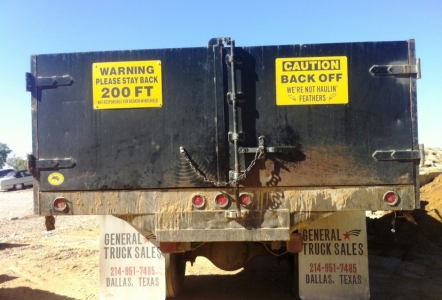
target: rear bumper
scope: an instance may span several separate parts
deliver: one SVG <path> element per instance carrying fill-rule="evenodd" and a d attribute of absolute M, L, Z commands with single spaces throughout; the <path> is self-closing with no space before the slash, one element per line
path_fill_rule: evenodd
<path fill-rule="evenodd" d="M 236 210 L 236 204 L 233 199 L 233 189 L 192 189 L 119 191 L 78 191 L 42 192 L 38 193 L 38 214 L 43 215 L 59 214 L 76 215 L 104 215 L 109 214 L 119 216 L 140 229 L 155 233 L 159 241 L 187 242 L 192 241 L 256 241 L 289 240 L 291 232 L 303 227 L 316 220 L 333 212 L 340 211 L 412 210 L 416 209 L 415 187 L 411 185 L 393 186 L 321 188 L 275 188 L 241 189 L 251 195 L 253 200 L 251 207 L 241 209 L 243 216 L 238 218 L 229 218 L 226 212 Z M 393 207 L 383 202 L 383 195 L 388 191 L 395 191 L 400 197 L 399 203 Z M 216 206 L 214 199 L 220 192 L 230 195 L 231 204 L 224 209 Z M 65 212 L 56 212 L 52 206 L 55 198 L 65 198 L 69 207 Z M 192 197 L 197 194 L 202 195 L 208 200 L 204 208 L 198 209 L 192 206 Z"/>

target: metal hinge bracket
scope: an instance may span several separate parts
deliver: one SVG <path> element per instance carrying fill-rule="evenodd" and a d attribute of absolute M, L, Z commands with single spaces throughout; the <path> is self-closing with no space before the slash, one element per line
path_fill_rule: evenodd
<path fill-rule="evenodd" d="M 420 59 L 416 59 L 416 65 L 373 65 L 370 69 L 369 71 L 375 76 L 379 76 L 400 75 L 407 75 L 416 74 L 416 78 L 419 79 L 421 78 L 421 72 Z"/>
<path fill-rule="evenodd" d="M 26 89 L 29 93 L 31 91 L 33 87 L 49 87 L 68 86 L 72 85 L 74 81 L 72 77 L 69 75 L 57 76 L 43 77 L 41 76 L 35 77 L 30 73 L 26 72 Z"/>
<path fill-rule="evenodd" d="M 379 150 L 374 152 L 372 156 L 375 160 L 380 161 L 408 161 L 419 160 L 423 157 L 422 156 L 421 150 L 400 150 L 380 151 Z"/>
<path fill-rule="evenodd" d="M 42 170 L 54 170 L 63 169 L 74 168 L 76 165 L 75 161 L 71 158 L 57 159 L 43 159 L 39 160 L 37 159 L 32 155 L 28 155 L 28 169 L 30 173 L 34 174 L 35 171 Z"/>

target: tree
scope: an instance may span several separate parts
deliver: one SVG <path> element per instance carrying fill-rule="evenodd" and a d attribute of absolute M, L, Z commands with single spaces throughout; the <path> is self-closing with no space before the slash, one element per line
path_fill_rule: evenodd
<path fill-rule="evenodd" d="M 13 155 L 14 156 L 9 157 L 6 162 L 8 165 L 16 169 L 20 170 L 27 169 L 27 160 L 17 156 Z"/>
<path fill-rule="evenodd" d="M 7 158 L 7 157 L 12 151 L 6 144 L 2 143 L 0 143 L 0 170 L 5 165 Z"/>

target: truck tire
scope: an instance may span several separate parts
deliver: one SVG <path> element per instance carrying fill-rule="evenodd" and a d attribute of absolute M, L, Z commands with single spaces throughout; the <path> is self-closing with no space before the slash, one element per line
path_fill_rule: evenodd
<path fill-rule="evenodd" d="M 178 296 L 181 291 L 184 284 L 185 273 L 186 265 L 186 261 L 183 259 L 183 255 L 180 253 L 174 253 L 172 254 L 164 254 L 165 258 L 166 286 L 166 297 L 174 297 Z"/>

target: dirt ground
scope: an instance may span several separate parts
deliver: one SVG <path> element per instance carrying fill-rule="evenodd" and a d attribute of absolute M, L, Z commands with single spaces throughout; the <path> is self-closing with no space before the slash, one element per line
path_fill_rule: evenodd
<path fill-rule="evenodd" d="M 34 216 L 32 210 L 32 189 L 20 191 L 0 192 L 0 300 L 40 299 L 57 300 L 66 299 L 98 299 L 99 260 L 99 218 L 94 216 L 58 217 L 56 221 L 56 229 L 50 232 L 46 232 L 43 217 Z M 367 219 L 368 233 L 371 299 L 442 299 L 442 176 L 438 176 L 433 182 L 421 188 L 422 209 L 411 213 L 418 225 L 413 224 L 400 215 L 396 217 L 395 233 L 391 233 L 393 214 L 389 214 L 377 219 Z M 192 268 L 188 263 L 186 274 L 185 287 L 181 296 L 176 300 L 213 299 L 295 299 L 291 291 L 293 282 L 288 265 L 285 261 L 277 262 L 273 257 L 263 257 L 251 261 L 245 268 L 235 272 L 220 271 L 204 258 L 198 258 Z"/>

